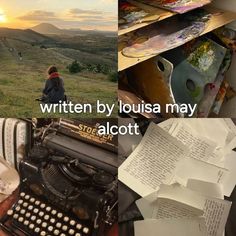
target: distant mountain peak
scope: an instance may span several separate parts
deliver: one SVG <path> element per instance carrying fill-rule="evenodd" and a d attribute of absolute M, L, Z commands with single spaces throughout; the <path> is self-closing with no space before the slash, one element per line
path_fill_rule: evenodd
<path fill-rule="evenodd" d="M 42 34 L 60 34 L 62 30 L 55 26 L 55 25 L 48 23 L 41 23 L 31 28 L 31 30 L 35 31 Z"/>

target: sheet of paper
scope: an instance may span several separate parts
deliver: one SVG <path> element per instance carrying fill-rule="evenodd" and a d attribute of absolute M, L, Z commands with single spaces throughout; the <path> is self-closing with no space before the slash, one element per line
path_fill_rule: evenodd
<path fill-rule="evenodd" d="M 161 185 L 158 194 L 157 202 L 153 210 L 153 218 L 157 219 L 168 218 L 174 218 L 187 217 L 200 216 L 204 214 L 203 210 L 205 202 L 205 198 L 202 195 L 187 188 L 178 184 L 175 184 L 171 185 Z"/>
<path fill-rule="evenodd" d="M 198 132 L 198 134 L 215 142 L 216 142 L 218 147 L 222 147 L 225 146 L 226 140 L 228 135 L 228 131 L 225 127 L 225 124 L 223 119 L 210 118 L 204 119 L 194 118 L 190 118 L 192 119 L 180 119 L 183 121 L 187 124 L 193 129 Z"/>
<path fill-rule="evenodd" d="M 152 219 L 154 208 L 155 208 L 158 194 L 158 192 L 155 192 L 143 198 L 138 199 L 136 202 L 136 204 L 138 208 L 144 219 Z"/>
<path fill-rule="evenodd" d="M 223 185 L 223 194 L 226 196 L 227 192 L 225 188 L 225 184 L 227 183 L 229 172 L 227 169 L 223 168 L 204 162 L 191 158 L 190 159 L 186 159 L 181 162 L 178 166 L 175 177 L 174 181 L 178 182 L 186 187 L 188 179 L 195 179 L 204 181 L 209 182 L 221 184 Z"/>
<path fill-rule="evenodd" d="M 192 179 L 190 179 L 189 181 L 188 179 L 187 187 L 202 194 L 207 196 L 206 199 L 204 209 L 204 216 L 206 219 L 206 223 L 209 235 L 214 236 L 220 236 L 224 235 L 224 231 L 226 222 L 229 212 L 231 205 L 231 203 L 223 200 L 224 198 L 222 191 L 222 186 L 218 184 L 211 183 Z"/>
<path fill-rule="evenodd" d="M 229 169 L 229 173 L 226 180 L 224 181 L 223 185 L 224 191 L 224 195 L 229 197 L 234 189 L 236 184 L 236 153 L 235 151 L 231 151 L 225 158 L 225 168 Z"/>
<path fill-rule="evenodd" d="M 204 219 L 199 217 L 194 217 L 196 218 L 170 219 L 150 220 L 138 221 L 134 222 L 134 226 L 135 236 L 174 236 L 207 236 L 207 233 Z"/>
<path fill-rule="evenodd" d="M 182 202 L 174 201 L 174 200 L 158 198 L 157 200 L 156 207 L 154 207 L 153 212 L 152 218 L 155 219 L 160 219 L 175 218 L 192 217 L 199 216 L 203 216 L 203 210 L 197 209 L 189 205 L 183 204 Z"/>
<path fill-rule="evenodd" d="M 215 198 L 206 198 L 205 206 L 204 211 L 204 217 L 206 222 L 207 230 L 209 236 L 222 236 L 224 232 L 227 220 L 231 206 L 231 202 Z"/>
<path fill-rule="evenodd" d="M 161 185 L 158 195 L 158 198 L 156 206 L 154 209 L 153 218 L 159 219 L 170 218 L 192 217 L 195 216 L 203 216 L 206 221 L 206 225 L 209 236 L 222 236 L 231 206 L 231 202 L 220 199 L 214 198 L 215 197 L 204 196 L 205 194 L 203 191 L 204 187 L 200 188 L 201 192 L 196 192 L 182 186 L 174 185 L 169 186 L 165 185 Z M 199 182 L 197 186 L 200 186 Z"/>
<path fill-rule="evenodd" d="M 160 127 L 171 134 L 178 124 L 178 123 L 177 119 L 173 118 L 169 118 L 171 119 L 168 119 L 158 124 L 159 128 Z"/>
<path fill-rule="evenodd" d="M 161 128 L 155 124 L 151 123 L 148 128 L 144 137 L 141 142 L 135 150 L 126 160 L 119 168 L 118 174 L 119 180 L 137 193 L 143 197 L 148 195 L 158 190 L 161 184 L 168 184 L 172 181 L 177 166 L 179 162 L 187 156 L 189 151 L 187 146 L 186 146 Z"/>
<path fill-rule="evenodd" d="M 166 185 L 162 184 L 157 194 L 158 198 L 164 199 L 168 199 L 188 205 L 197 209 L 203 210 L 205 200 L 203 196 L 200 194 L 185 187 L 180 185 L 176 183 L 171 185 Z"/>
<path fill-rule="evenodd" d="M 203 195 L 216 198 L 223 199 L 224 199 L 223 190 L 223 186 L 220 184 L 207 182 L 199 180 L 193 179 L 189 179 L 187 183 L 187 188 L 200 193 Z"/>
<path fill-rule="evenodd" d="M 204 137 L 200 135 L 193 129 L 183 120 L 181 122 L 180 120 L 175 130 L 171 134 L 190 148 L 190 153 L 189 157 L 208 162 L 211 162 L 213 157 L 214 161 L 214 162 L 219 161 L 222 159 L 219 155 L 212 155 L 214 151 L 215 151 L 217 147 L 217 143 L 214 142 L 209 139 Z M 218 161 L 214 159 L 219 158 Z"/>
<path fill-rule="evenodd" d="M 224 118 L 226 119 L 223 119 L 225 125 L 228 130 L 228 135 L 226 139 L 226 144 L 230 143 L 235 137 L 236 135 L 236 126 L 232 120 L 233 119 L 228 118 Z"/>

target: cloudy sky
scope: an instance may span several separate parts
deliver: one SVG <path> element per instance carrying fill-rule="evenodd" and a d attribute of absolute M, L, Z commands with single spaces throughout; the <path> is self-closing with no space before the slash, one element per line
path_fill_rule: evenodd
<path fill-rule="evenodd" d="M 106 30 L 113 31 L 117 30 L 117 4 L 118 0 L 0 0 L 0 27 L 23 28 L 28 28 L 43 22 L 51 23 L 61 28 L 76 28 L 87 29 Z"/>

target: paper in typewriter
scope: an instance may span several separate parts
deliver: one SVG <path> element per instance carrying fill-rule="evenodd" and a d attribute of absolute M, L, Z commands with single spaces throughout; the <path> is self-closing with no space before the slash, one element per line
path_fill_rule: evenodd
<path fill-rule="evenodd" d="M 196 218 L 182 219 L 167 219 L 153 220 L 153 219 L 142 221 L 138 221 L 134 222 L 134 224 L 135 236 L 168 236 L 201 236 L 207 236 L 207 233 L 205 225 L 204 219 L 199 217 L 194 217 Z"/>
<path fill-rule="evenodd" d="M 187 147 L 167 132 L 153 123 L 151 123 L 148 128 L 141 142 L 135 150 L 119 168 L 119 180 L 137 193 L 142 196 L 146 196 L 155 191 L 159 189 L 159 187 L 162 183 L 169 184 L 172 180 L 174 176 L 175 170 L 180 161 L 187 156 L 189 151 Z"/>

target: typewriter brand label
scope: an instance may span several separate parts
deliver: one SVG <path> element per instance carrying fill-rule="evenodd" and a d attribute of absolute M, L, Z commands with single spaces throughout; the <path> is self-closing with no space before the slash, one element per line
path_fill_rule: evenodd
<path fill-rule="evenodd" d="M 99 135 L 98 132 L 99 128 L 98 127 L 104 123 L 104 120 L 100 119 L 93 119 L 90 123 L 88 119 L 86 122 L 82 120 L 61 120 L 61 125 L 63 129 L 63 131 L 68 133 L 71 136 L 75 137 L 84 141 L 92 143 L 104 148 L 112 151 L 116 151 L 117 147 L 117 136 L 110 134 Z M 116 123 L 116 119 L 114 119 L 114 122 L 111 123 L 114 124 Z"/>

